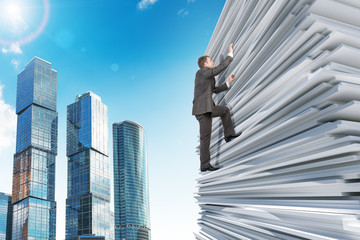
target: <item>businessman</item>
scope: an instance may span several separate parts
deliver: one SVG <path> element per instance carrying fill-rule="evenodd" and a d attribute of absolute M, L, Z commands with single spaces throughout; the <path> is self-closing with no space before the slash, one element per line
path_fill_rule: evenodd
<path fill-rule="evenodd" d="M 211 98 L 213 93 L 217 94 L 228 89 L 235 77 L 232 73 L 225 84 L 215 87 L 215 77 L 225 70 L 232 61 L 233 59 L 233 44 L 230 44 L 228 48 L 229 52 L 226 58 L 218 66 L 214 67 L 214 64 L 209 56 L 203 56 L 198 59 L 198 65 L 200 69 L 197 71 L 195 79 L 194 96 L 192 113 L 199 122 L 200 128 L 200 160 L 201 164 L 200 168 L 201 172 L 218 170 L 220 168 L 210 165 L 210 144 L 212 128 L 212 118 L 217 117 L 221 117 L 222 122 L 224 129 L 225 141 L 228 142 L 237 137 L 242 133 L 235 133 L 229 109 L 224 106 L 216 106 Z"/>

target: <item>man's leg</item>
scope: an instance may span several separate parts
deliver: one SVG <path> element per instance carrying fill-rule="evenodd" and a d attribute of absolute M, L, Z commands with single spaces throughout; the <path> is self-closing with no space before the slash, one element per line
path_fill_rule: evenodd
<path fill-rule="evenodd" d="M 210 146 L 211 134 L 212 122 L 211 113 L 205 113 L 207 114 L 197 115 L 196 117 L 199 122 L 200 128 L 200 160 L 201 164 L 200 167 L 201 169 L 205 169 L 210 167 L 210 152 L 209 148 Z"/>
<path fill-rule="evenodd" d="M 224 106 L 214 106 L 213 108 L 212 117 L 219 117 L 220 115 L 224 129 L 224 133 L 225 137 L 231 136 L 231 135 L 235 134 L 235 132 L 234 127 L 232 122 L 230 113 L 229 108 L 228 108 Z"/>

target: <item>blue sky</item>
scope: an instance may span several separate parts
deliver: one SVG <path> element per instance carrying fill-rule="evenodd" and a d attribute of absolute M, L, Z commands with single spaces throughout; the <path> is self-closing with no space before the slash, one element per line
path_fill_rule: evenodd
<path fill-rule="evenodd" d="M 66 106 L 74 102 L 76 95 L 91 91 L 100 96 L 105 104 L 109 106 L 110 159 L 112 164 L 112 123 L 127 120 L 137 121 L 145 128 L 148 140 L 148 153 L 152 239 L 160 240 L 193 239 L 199 209 L 194 198 L 196 179 L 199 175 L 199 158 L 195 152 L 198 141 L 198 121 L 191 115 L 194 75 L 197 70 L 197 60 L 205 51 L 226 0 L 50 0 L 18 0 L 16 5 L 8 6 L 16 1 L 1 0 L 0 5 L 0 12 L 7 12 L 0 21 L 0 148 L 1 174 L 0 191 L 11 193 L 12 163 L 15 150 L 15 138 L 16 118 L 15 113 L 17 75 L 35 55 L 52 63 L 53 68 L 58 72 L 58 105 L 59 123 L 58 152 L 56 170 L 57 239 L 65 239 L 65 212 L 67 159 L 65 154 L 66 142 Z M 46 5 L 49 1 L 48 21 L 46 22 Z M 28 40 L 31 33 L 40 33 Z M 40 26 L 45 22 L 43 30 Z"/>

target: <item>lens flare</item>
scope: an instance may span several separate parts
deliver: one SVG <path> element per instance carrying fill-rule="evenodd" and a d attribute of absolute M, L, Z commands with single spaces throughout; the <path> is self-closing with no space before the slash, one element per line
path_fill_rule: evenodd
<path fill-rule="evenodd" d="M 44 30 L 49 18 L 50 12 L 50 7 L 49 0 L 43 0 L 44 9 L 43 16 L 42 20 L 39 26 L 35 31 L 20 39 L 16 40 L 12 40 L 12 41 L 0 38 L 0 44 L 5 45 L 11 45 L 15 43 L 22 45 L 30 42 L 37 38 L 43 31 Z M 16 17 L 21 15 L 21 9 L 19 5 L 12 3 L 6 7 L 6 14 L 11 17 Z"/>

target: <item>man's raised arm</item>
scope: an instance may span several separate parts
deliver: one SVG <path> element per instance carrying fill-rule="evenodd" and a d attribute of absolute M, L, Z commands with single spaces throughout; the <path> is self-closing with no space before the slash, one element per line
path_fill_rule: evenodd
<path fill-rule="evenodd" d="M 213 68 L 204 68 L 202 72 L 203 75 L 208 78 L 209 77 L 217 76 L 218 75 L 227 68 L 230 63 L 232 62 L 233 58 L 233 47 L 232 49 L 233 43 L 231 43 L 228 48 L 229 52 L 226 58 L 217 66 Z"/>

